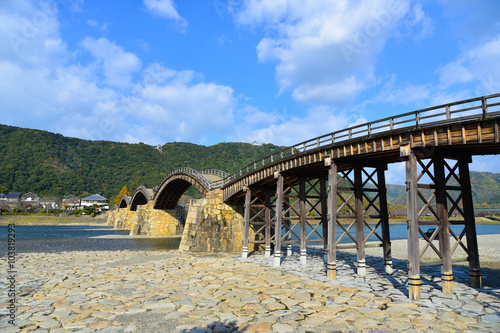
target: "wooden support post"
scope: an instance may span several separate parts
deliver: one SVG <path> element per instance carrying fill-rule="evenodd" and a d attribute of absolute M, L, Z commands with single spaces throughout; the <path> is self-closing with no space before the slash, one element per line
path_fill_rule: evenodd
<path fill-rule="evenodd" d="M 421 299 L 420 270 L 419 247 L 419 222 L 417 200 L 418 196 L 417 177 L 417 158 L 408 145 L 401 149 L 401 155 L 407 157 L 406 166 L 407 213 L 408 235 L 408 258 L 409 280 L 409 298 L 417 300 Z"/>
<path fill-rule="evenodd" d="M 244 188 L 245 192 L 245 198 L 244 219 L 244 230 L 243 241 L 242 258 L 247 260 L 248 256 L 249 233 L 250 223 L 251 200 L 251 190 L 248 186 Z"/>
<path fill-rule="evenodd" d="M 385 180 L 385 171 L 387 168 L 386 164 L 385 166 L 377 168 L 377 172 L 379 197 L 379 202 L 381 217 L 382 238 L 383 244 L 383 250 L 384 264 L 386 273 L 391 274 L 393 273 L 393 267 L 391 249 L 390 231 L 389 224 L 389 218 L 387 202 L 387 190 Z"/>
<path fill-rule="evenodd" d="M 300 227 L 300 262 L 304 267 L 307 263 L 307 253 L 306 244 L 307 240 L 306 225 L 306 199 L 305 178 L 301 177 L 299 185 L 299 211 L 300 217 L 299 215 Z"/>
<path fill-rule="evenodd" d="M 290 188 L 286 191 L 286 197 L 284 192 L 283 191 L 284 199 L 287 208 L 290 207 L 290 198 L 291 188 Z M 286 227 L 286 230 L 289 230 L 291 228 L 290 211 L 291 210 L 288 210 L 285 215 L 286 219 L 284 223 L 285 223 Z M 286 256 L 290 257 L 291 255 L 292 257 L 292 243 L 291 245 L 290 243 L 286 245 Z M 289 242 L 293 239 L 292 238 L 291 233 L 288 233 L 285 240 Z"/>
<path fill-rule="evenodd" d="M 328 185 L 329 189 L 328 194 L 327 210 L 328 214 L 328 224 L 327 247 L 328 252 L 327 267 L 327 280 L 336 280 L 336 236 L 337 214 L 337 185 L 338 187 L 337 178 L 337 166 L 333 160 L 331 162 L 328 174 Z"/>
<path fill-rule="evenodd" d="M 440 251 L 443 257 L 443 263 L 441 267 L 442 293 L 452 293 L 454 292 L 450 242 L 449 219 L 448 217 L 446 179 L 444 167 L 444 157 L 436 157 L 433 159 L 434 167 L 434 173 L 436 185 L 436 200 L 437 212 L 441 227 L 439 235 L 439 241 Z"/>
<path fill-rule="evenodd" d="M 323 238 L 324 242 L 323 243 L 324 261 L 325 265 L 328 261 L 328 246 L 327 248 L 328 240 L 328 232 L 327 201 L 327 187 L 326 183 L 327 181 L 326 177 L 320 178 L 320 184 L 321 206 L 321 223 L 323 231 Z"/>
<path fill-rule="evenodd" d="M 365 276 L 366 274 L 365 244 L 364 239 L 364 216 L 363 193 L 362 166 L 357 166 L 354 168 L 355 198 L 356 224 L 357 257 L 357 274 L 360 276 Z"/>
<path fill-rule="evenodd" d="M 482 288 L 482 280 L 480 270 L 480 264 L 478 247 L 476 229 L 473 205 L 473 201 L 470 182 L 469 164 L 470 160 L 468 159 L 461 159 L 459 162 L 459 172 L 461 183 L 462 199 L 466 232 L 467 247 L 469 252 L 470 283 L 472 288 Z"/>
<path fill-rule="evenodd" d="M 276 211 L 275 234 L 275 238 L 274 261 L 274 266 L 278 268 L 281 264 L 281 239 L 282 235 L 281 235 L 283 216 L 283 186 L 284 180 L 282 174 L 278 174 L 274 176 L 278 178 L 277 182 L 276 197 Z"/>
<path fill-rule="evenodd" d="M 269 192 L 266 192 L 265 197 L 265 257 L 271 257 L 271 196 Z"/>

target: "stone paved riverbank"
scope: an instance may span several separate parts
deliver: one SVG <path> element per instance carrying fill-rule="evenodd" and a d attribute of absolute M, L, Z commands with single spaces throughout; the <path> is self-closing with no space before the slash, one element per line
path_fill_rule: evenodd
<path fill-rule="evenodd" d="M 281 269 L 273 269 L 271 259 L 257 253 L 244 260 L 237 254 L 205 255 L 168 251 L 88 251 L 53 253 L 23 253 L 17 261 L 18 312 L 15 327 L 8 323 L 6 286 L 5 279 L 1 282 L 0 332 L 252 332 L 326 332 L 339 331 L 388 332 L 445 331 L 492 332 L 500 330 L 500 289 L 490 288 L 475 290 L 466 286 L 466 269 L 454 269 L 456 277 L 455 294 L 443 295 L 439 289 L 438 273 L 428 270 L 424 272 L 423 301 L 409 302 L 406 293 L 406 271 L 402 260 L 395 260 L 395 273 L 391 276 L 384 273 L 379 260 L 367 259 L 371 267 L 366 278 L 355 277 L 351 261 L 352 253 L 339 253 L 338 281 L 326 282 L 321 252 L 311 250 L 306 270 L 300 265 L 298 254 L 283 258 Z M 6 272 L 6 260 L 2 258 L 0 270 Z"/>

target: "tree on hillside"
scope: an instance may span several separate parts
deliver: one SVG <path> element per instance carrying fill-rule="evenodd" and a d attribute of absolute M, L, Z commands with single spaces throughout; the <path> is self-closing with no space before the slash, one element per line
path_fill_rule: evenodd
<path fill-rule="evenodd" d="M 119 193 L 115 200 L 114 199 L 114 204 L 119 204 L 119 202 L 122 196 L 125 195 L 130 195 L 130 194 L 126 185 L 124 185 L 122 189 Z"/>

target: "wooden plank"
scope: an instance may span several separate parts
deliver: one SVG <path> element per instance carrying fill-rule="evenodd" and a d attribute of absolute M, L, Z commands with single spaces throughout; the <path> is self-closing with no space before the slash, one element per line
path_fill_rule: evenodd
<path fill-rule="evenodd" d="M 471 287 L 476 288 L 482 288 L 482 282 L 480 270 L 480 263 L 476 229 L 473 205 L 472 193 L 470 184 L 469 161 L 465 159 L 459 159 L 459 172 L 462 189 L 462 200 L 464 212 L 464 216 L 463 216 L 466 227 L 466 236 L 469 262 L 470 278 Z"/>
<path fill-rule="evenodd" d="M 443 293 L 454 293 L 452 266 L 451 259 L 450 237 L 448 213 L 447 207 L 445 167 L 444 166 L 444 161 L 443 157 L 438 157 L 434 159 L 434 174 L 437 188 L 436 189 L 436 204 L 438 216 L 441 223 L 441 226 L 439 236 L 439 246 L 443 262 L 441 271 L 442 289 Z"/>
<path fill-rule="evenodd" d="M 283 209 L 282 211 L 283 203 L 283 190 L 284 180 L 282 174 L 277 174 L 276 199 L 276 206 L 275 237 L 274 260 L 274 266 L 278 268 L 281 264 L 281 241 L 282 237 L 281 234 L 283 219 Z"/>
<path fill-rule="evenodd" d="M 357 274 L 360 276 L 366 276 L 366 260 L 365 256 L 364 233 L 364 218 L 363 195 L 363 191 L 362 168 L 359 166 L 354 167 L 355 198 L 356 227 L 356 238 L 358 246 L 357 251 Z"/>
<path fill-rule="evenodd" d="M 494 125 L 494 141 L 495 143 L 499 143 L 499 130 L 498 121 L 496 121 Z"/>
<path fill-rule="evenodd" d="M 412 151 L 407 155 L 406 168 L 407 200 L 408 237 L 408 257 L 409 279 L 409 298 L 418 300 L 421 296 L 420 277 L 419 241 L 418 207 L 417 205 L 418 201 L 417 174 L 417 162 L 416 157 Z"/>
<path fill-rule="evenodd" d="M 306 222 L 306 188 L 305 179 L 301 176 L 299 186 L 299 204 L 300 236 L 300 260 L 301 264 L 305 266 L 307 262 L 307 250 L 306 243 L 307 239 L 306 228 L 307 223 Z"/>
<path fill-rule="evenodd" d="M 271 208 L 272 210 L 271 203 L 271 196 L 269 192 L 266 192 L 265 195 L 265 256 L 270 258 L 271 254 Z"/>
<path fill-rule="evenodd" d="M 246 188 L 245 196 L 244 219 L 244 228 L 243 243 L 242 258 L 244 259 L 248 258 L 248 247 L 249 237 L 250 219 L 251 197 L 251 190 L 248 186 L 248 188 Z"/>
<path fill-rule="evenodd" d="M 390 233 L 389 224 L 389 218 L 387 198 L 387 191 L 385 179 L 385 171 L 387 167 L 386 166 L 382 167 L 377 167 L 377 185 L 379 193 L 379 205 L 381 216 L 380 216 L 382 232 L 382 245 L 383 249 L 384 265 L 386 273 L 391 274 L 393 273 L 393 267 L 391 249 Z"/>

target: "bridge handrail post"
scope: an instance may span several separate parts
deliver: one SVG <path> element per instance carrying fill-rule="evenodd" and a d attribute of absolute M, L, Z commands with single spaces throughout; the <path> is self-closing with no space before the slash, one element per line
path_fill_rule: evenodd
<path fill-rule="evenodd" d="M 371 136 L 372 126 L 372 124 L 370 123 L 367 124 L 368 135 Z"/>
<path fill-rule="evenodd" d="M 333 133 L 331 138 L 332 142 L 333 145 L 335 142 L 335 133 Z"/>
<path fill-rule="evenodd" d="M 420 112 L 418 111 L 415 112 L 415 116 L 416 124 L 417 128 L 420 127 Z"/>
<path fill-rule="evenodd" d="M 395 118 L 391 117 L 390 122 L 390 130 L 394 130 L 394 119 Z"/>
<path fill-rule="evenodd" d="M 451 110 L 449 105 L 447 105 L 445 109 L 446 111 L 446 118 L 447 120 L 451 120 Z"/>
<path fill-rule="evenodd" d="M 348 131 L 349 135 L 349 139 L 352 139 L 352 128 L 349 128 Z"/>
<path fill-rule="evenodd" d="M 482 117 L 484 120 L 487 116 L 487 112 L 488 112 L 487 108 L 487 104 L 486 99 L 483 95 L 482 100 Z"/>

